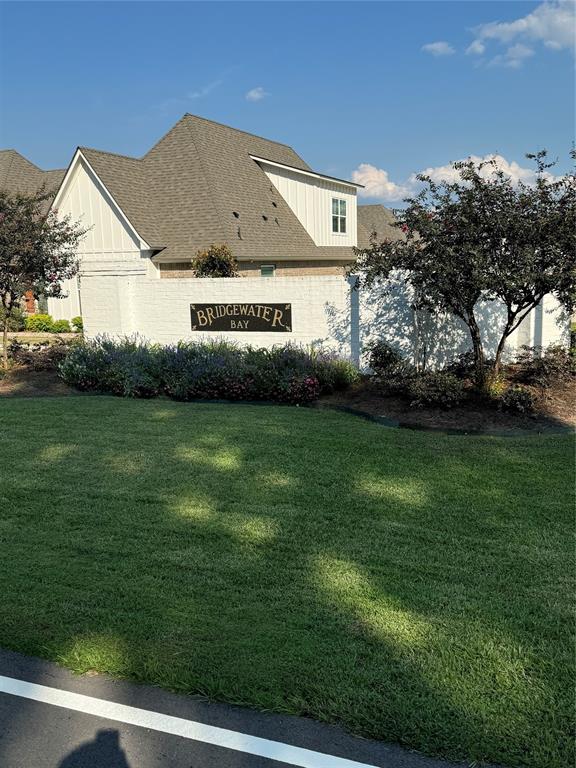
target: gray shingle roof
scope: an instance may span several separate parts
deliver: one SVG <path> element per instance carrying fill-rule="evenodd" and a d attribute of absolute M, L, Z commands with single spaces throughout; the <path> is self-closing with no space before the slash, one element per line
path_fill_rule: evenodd
<path fill-rule="evenodd" d="M 13 193 L 32 194 L 37 192 L 44 184 L 47 190 L 55 194 L 65 174 L 65 169 L 43 171 L 12 148 L 7 150 L 0 150 L 0 189 Z"/>
<path fill-rule="evenodd" d="M 318 247 L 257 163 L 249 155 L 254 155 L 305 170 L 312 170 L 292 148 L 206 119 L 187 114 L 140 160 L 84 148 L 80 149 L 141 236 L 152 246 L 165 248 L 158 257 L 166 262 L 190 259 L 200 249 L 212 243 L 227 243 L 239 260 L 286 259 L 352 259 L 353 253 L 350 247 Z"/>
<path fill-rule="evenodd" d="M 395 218 L 394 213 L 390 210 L 379 204 L 358 206 L 358 247 L 365 248 L 369 246 L 371 233 L 376 233 L 377 240 L 381 241 L 386 240 L 397 240 L 404 237 L 398 228 L 394 226 Z"/>
<path fill-rule="evenodd" d="M 252 155 L 307 171 L 312 170 L 291 147 L 187 113 L 140 159 L 84 147 L 80 150 L 141 237 L 160 252 L 157 258 L 163 261 L 179 261 L 191 259 L 198 250 L 214 243 L 228 243 L 238 260 L 294 260 L 323 259 L 352 261 L 354 256 L 352 247 L 317 247 L 308 233 Z M 33 191 L 44 182 L 58 187 L 66 171 L 42 171 L 12 149 L 0 153 L 0 185 L 16 191 Z M 361 248 L 368 245 L 370 231 L 375 230 L 384 237 L 399 236 L 390 225 L 394 215 L 381 205 L 358 206 L 358 241 Z"/>

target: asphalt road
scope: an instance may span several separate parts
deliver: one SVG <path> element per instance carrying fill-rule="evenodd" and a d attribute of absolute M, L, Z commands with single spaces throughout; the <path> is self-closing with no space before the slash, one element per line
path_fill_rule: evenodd
<path fill-rule="evenodd" d="M 196 697 L 176 695 L 148 686 L 141 686 L 100 676 L 76 676 L 54 664 L 0 649 L 0 767 L 5 768 L 223 768 L 317 768 L 448 768 L 455 765 L 421 756 L 390 745 L 354 737 L 340 729 L 303 718 L 263 713 L 206 701 Z"/>

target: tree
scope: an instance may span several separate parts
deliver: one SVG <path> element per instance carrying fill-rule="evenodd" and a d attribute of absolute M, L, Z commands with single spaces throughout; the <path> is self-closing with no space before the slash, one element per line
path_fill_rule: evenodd
<path fill-rule="evenodd" d="M 212 244 L 207 249 L 198 251 L 192 262 L 192 269 L 195 276 L 200 278 L 209 277 L 238 277 L 238 264 L 230 249 L 227 245 L 216 245 Z"/>
<path fill-rule="evenodd" d="M 7 335 L 11 317 L 18 307 L 21 299 L 26 291 L 32 291 L 34 295 L 63 296 L 62 282 L 76 274 L 78 270 L 77 246 L 86 231 L 66 217 L 59 218 L 54 210 L 46 213 L 45 207 L 52 196 L 43 186 L 34 195 L 12 194 L 0 190 L 0 301 L 3 311 L 0 315 L 3 335 L 3 367 L 8 368 L 8 346 Z"/>
<path fill-rule="evenodd" d="M 576 304 L 576 176 L 574 171 L 557 179 L 550 173 L 545 150 L 526 157 L 536 162 L 536 180 L 532 186 L 521 181 L 517 184 L 492 160 L 476 163 L 470 160 L 453 164 L 457 179 L 438 183 L 426 175 L 417 176 L 425 188 L 416 196 L 405 200 L 408 208 L 398 212 L 397 225 L 403 234 L 397 241 L 377 242 L 373 235 L 369 248 L 356 250 L 357 261 L 350 269 L 363 285 L 384 284 L 393 271 L 399 270 L 404 274 L 414 296 L 414 308 L 433 312 L 448 311 L 462 320 L 469 329 L 474 354 L 477 385 L 483 387 L 489 373 L 498 374 L 506 341 L 523 320 L 547 294 L 554 294 L 569 313 Z M 492 372 L 487 371 L 484 348 L 477 316 L 479 301 L 496 299 L 503 303 L 505 315 Z"/>

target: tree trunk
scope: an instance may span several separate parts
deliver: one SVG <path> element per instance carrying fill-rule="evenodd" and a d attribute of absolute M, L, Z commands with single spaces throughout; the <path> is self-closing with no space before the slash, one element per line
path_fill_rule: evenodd
<path fill-rule="evenodd" d="M 12 304 L 12 300 L 9 292 L 2 296 L 1 305 L 4 311 L 3 315 L 2 352 L 2 361 L 4 370 L 8 370 L 8 331 L 9 319 L 11 314 Z"/>
<path fill-rule="evenodd" d="M 511 335 L 528 315 L 541 302 L 542 296 L 539 299 L 521 310 L 514 310 L 508 307 L 508 319 L 497 348 L 493 372 L 497 376 L 500 372 L 501 364 L 501 360 L 507 338 Z"/>
<path fill-rule="evenodd" d="M 472 341 L 475 364 L 475 380 L 478 388 L 483 389 L 486 382 L 485 359 L 483 347 L 479 329 L 475 318 L 472 314 L 468 319 L 468 325 L 470 332 Z"/>
<path fill-rule="evenodd" d="M 505 343 L 507 339 L 511 332 L 511 325 L 512 324 L 508 323 L 505 328 L 498 345 L 496 352 L 494 365 L 493 370 L 494 375 L 497 376 L 499 375 L 501 366 L 501 359 L 504 349 Z"/>
<path fill-rule="evenodd" d="M 3 349 L 2 357 L 3 363 L 3 369 L 6 370 L 8 369 L 8 317 L 6 314 L 4 318 L 2 341 Z"/>

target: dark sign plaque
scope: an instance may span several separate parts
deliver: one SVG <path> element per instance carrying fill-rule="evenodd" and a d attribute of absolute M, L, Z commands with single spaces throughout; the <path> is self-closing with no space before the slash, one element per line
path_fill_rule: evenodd
<path fill-rule="evenodd" d="M 212 303 L 208 304 L 191 304 L 191 331 L 232 331 L 249 332 L 253 331 L 266 332 L 292 332 L 291 304 L 281 303 L 266 304 L 262 303 Z"/>

